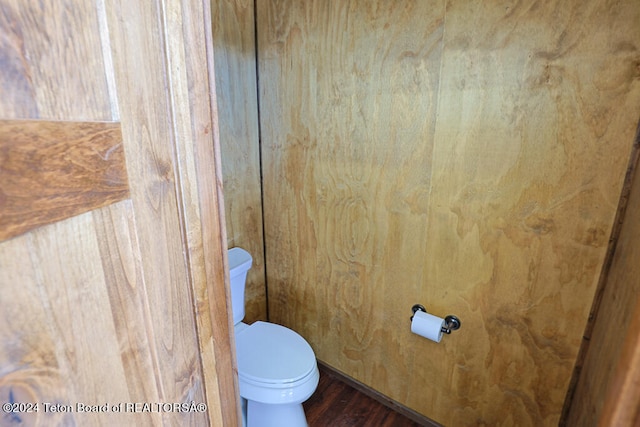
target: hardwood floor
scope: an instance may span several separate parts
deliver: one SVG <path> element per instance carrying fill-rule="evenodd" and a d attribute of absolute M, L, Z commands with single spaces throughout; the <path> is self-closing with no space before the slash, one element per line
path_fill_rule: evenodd
<path fill-rule="evenodd" d="M 345 382 L 321 364 L 320 369 L 320 379 L 318 387 L 312 397 L 303 404 L 308 422 L 310 427 L 343 427 L 347 426 L 386 427 L 409 427 L 425 425 L 417 422 L 373 399 Z"/>

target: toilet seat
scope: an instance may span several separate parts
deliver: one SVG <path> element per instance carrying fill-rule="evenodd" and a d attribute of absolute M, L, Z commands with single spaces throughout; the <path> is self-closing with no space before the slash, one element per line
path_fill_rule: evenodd
<path fill-rule="evenodd" d="M 288 388 L 295 387 L 297 383 L 306 383 L 317 370 L 317 365 L 315 355 L 310 345 L 297 333 L 285 327 L 271 323 L 258 321 L 239 331 L 236 337 L 238 371 L 239 381 L 266 388 Z"/>
<path fill-rule="evenodd" d="M 236 326 L 236 347 L 240 396 L 250 402 L 257 402 L 282 408 L 286 405 L 300 406 L 297 410 L 302 411 L 301 403 L 308 399 L 314 393 L 319 381 L 319 372 L 314 352 L 308 343 L 297 333 L 285 327 L 270 323 L 258 321 L 249 326 L 240 324 Z"/>

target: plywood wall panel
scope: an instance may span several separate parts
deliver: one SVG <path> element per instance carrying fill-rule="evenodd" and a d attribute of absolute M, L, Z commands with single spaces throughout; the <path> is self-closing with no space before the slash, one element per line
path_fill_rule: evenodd
<path fill-rule="evenodd" d="M 407 398 L 406 382 L 414 356 L 408 341 L 410 306 L 421 298 L 416 292 L 423 279 L 414 266 L 423 264 L 427 241 L 426 225 L 444 13 L 444 3 L 390 2 L 258 2 L 261 119 L 270 320 L 293 327 L 310 341 L 319 358 L 401 401 Z"/>
<path fill-rule="evenodd" d="M 640 7 L 634 1 L 478 4 L 454 0 L 426 6 L 419 2 L 285 2 L 259 2 L 257 12 L 267 271 L 271 320 L 294 328 L 309 340 L 321 360 L 444 425 L 553 425 L 557 423 L 605 252 L 640 107 L 638 51 Z M 437 345 L 409 333 L 410 306 L 418 301 L 440 317 L 453 312 L 462 318 L 463 327 Z"/>
<path fill-rule="evenodd" d="M 264 245 L 262 225 L 262 205 L 259 140 L 255 36 L 254 0 L 219 0 L 212 2 L 213 39 L 215 50 L 216 93 L 219 116 L 220 145 L 222 161 L 227 239 L 229 248 L 238 246 L 247 250 L 253 257 L 253 265 L 248 275 L 245 293 L 245 321 L 266 320 L 267 313 L 264 262 Z"/>
<path fill-rule="evenodd" d="M 599 2 L 554 5 L 532 8 L 527 3 L 498 8 L 451 1 L 448 5 L 430 207 L 425 296 L 465 318 L 465 348 L 453 348 L 448 358 L 456 361 L 452 378 L 417 368 L 412 379 L 418 383 L 428 378 L 438 384 L 438 392 L 456 394 L 467 403 L 439 411 L 445 424 L 460 424 L 471 418 L 495 425 L 503 421 L 506 412 L 517 425 L 553 425 L 557 422 L 604 256 L 638 116 L 640 93 L 633 67 L 637 54 L 629 54 L 628 44 L 638 39 L 638 9 L 630 2 L 620 2 L 613 9 Z M 489 399 L 504 410 L 472 403 Z M 607 74 L 602 71 L 615 62 L 617 66 Z M 613 75 L 626 76 L 605 84 Z"/>

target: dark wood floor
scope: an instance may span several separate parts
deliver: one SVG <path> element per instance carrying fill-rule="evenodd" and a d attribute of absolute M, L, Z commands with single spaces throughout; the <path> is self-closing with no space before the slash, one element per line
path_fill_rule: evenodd
<path fill-rule="evenodd" d="M 337 377 L 331 372 L 321 366 L 319 384 L 313 396 L 303 404 L 309 427 L 342 427 L 346 426 L 387 427 L 412 427 L 421 425 L 382 404 L 376 400 L 364 394 Z"/>

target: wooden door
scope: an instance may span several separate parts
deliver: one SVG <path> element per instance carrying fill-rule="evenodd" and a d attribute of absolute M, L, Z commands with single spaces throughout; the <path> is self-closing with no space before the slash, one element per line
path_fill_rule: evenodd
<path fill-rule="evenodd" d="M 87 2 L 1 0 L 0 5 L 0 398 L 0 425 L 237 425 L 237 403 L 224 268 L 224 230 L 219 217 L 219 177 L 214 147 L 216 129 L 213 81 L 209 3 L 176 0 Z"/>

